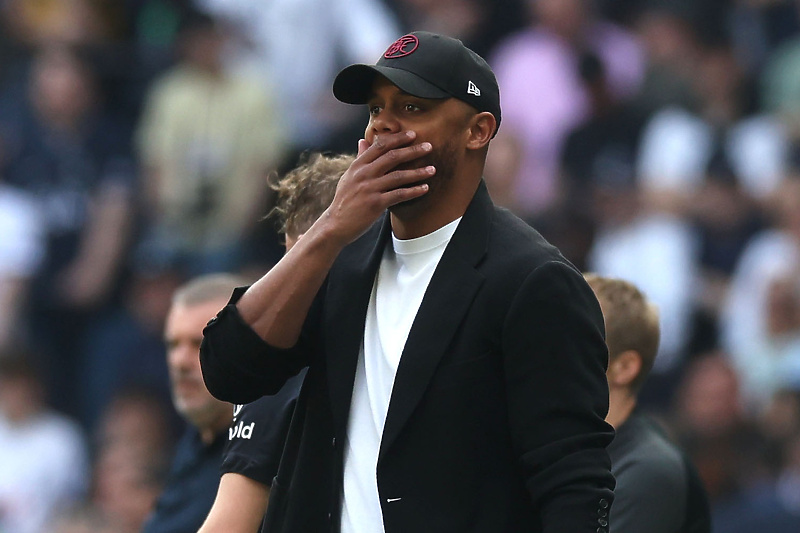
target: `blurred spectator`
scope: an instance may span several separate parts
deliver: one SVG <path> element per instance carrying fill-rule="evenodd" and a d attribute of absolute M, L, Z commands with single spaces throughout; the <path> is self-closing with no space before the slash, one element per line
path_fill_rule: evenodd
<path fill-rule="evenodd" d="M 689 364 L 676 392 L 672 424 L 677 439 L 687 451 L 697 467 L 709 495 L 713 510 L 726 501 L 736 498 L 753 483 L 766 477 L 769 469 L 763 458 L 764 442 L 756 427 L 746 413 L 741 396 L 738 377 L 724 353 L 711 352 L 699 356 Z"/>
<path fill-rule="evenodd" d="M 7 22 L 7 29 L 20 41 L 33 48 L 48 44 L 56 43 L 72 45 L 84 45 L 98 43 L 109 36 L 110 29 L 99 2 L 88 0 L 6 0 L 3 5 Z"/>
<path fill-rule="evenodd" d="M 794 0 L 734 0 L 729 7 L 728 19 L 730 23 L 730 30 L 737 56 L 744 67 L 751 73 L 758 73 L 775 50 L 797 34 L 800 29 L 800 18 L 798 14 L 798 3 Z"/>
<path fill-rule="evenodd" d="M 728 43 L 704 46 L 698 54 L 693 81 L 694 91 L 698 98 L 696 107 L 667 107 L 655 114 L 646 126 L 643 136 L 638 165 L 643 190 L 652 208 L 674 212 L 683 216 L 691 209 L 690 203 L 702 185 L 705 172 L 715 155 L 719 154 L 739 180 L 743 191 L 758 201 L 765 201 L 773 194 L 788 168 L 790 145 L 786 130 L 774 116 L 753 112 L 750 84 Z"/>
<path fill-rule="evenodd" d="M 86 444 L 77 424 L 63 416 L 52 411 L 45 406 L 41 380 L 34 366 L 33 355 L 16 346 L 0 354 L 0 530 L 17 533 L 38 533 L 46 531 L 56 515 L 81 501 L 85 495 L 89 480 L 89 469 Z"/>
<path fill-rule="evenodd" d="M 20 333 L 23 328 L 22 313 L 26 309 L 30 280 L 41 262 L 44 250 L 44 243 L 41 225 L 41 216 L 34 198 L 20 189 L 6 185 L 0 176 L 0 244 L 0 350 L 15 341 L 22 341 L 24 336 Z"/>
<path fill-rule="evenodd" d="M 698 289 L 694 304 L 696 308 L 694 315 L 691 337 L 687 350 L 689 354 L 710 350 L 719 344 L 719 319 L 729 287 L 730 279 L 744 249 L 751 239 L 763 226 L 762 216 L 751 196 L 743 188 L 738 177 L 731 168 L 724 155 L 718 152 L 710 161 L 699 189 L 690 201 L 690 213 L 692 224 L 699 237 L 698 264 Z"/>
<path fill-rule="evenodd" d="M 795 31 L 791 39 L 787 39 L 783 42 L 768 56 L 761 75 L 762 91 L 762 104 L 764 109 L 782 118 L 787 124 L 795 141 L 800 141 L 800 38 Z M 792 16 L 785 18 L 797 26 L 800 19 L 800 5 L 791 6 L 793 11 Z"/>
<path fill-rule="evenodd" d="M 768 436 L 775 434 L 776 430 L 781 434 L 780 443 L 780 447 L 775 449 L 775 467 L 769 476 L 757 479 L 736 496 L 720 503 L 716 510 L 715 522 L 718 531 L 726 533 L 743 533 L 755 531 L 767 531 L 771 533 L 794 533 L 800 529 L 800 426 L 797 421 L 800 410 L 800 396 L 796 394 L 785 394 L 781 393 L 772 398 L 780 404 L 776 410 L 783 412 L 771 417 L 770 425 L 780 420 L 781 427 L 765 428 Z"/>
<path fill-rule="evenodd" d="M 768 404 L 773 393 L 783 387 L 800 388 L 800 178 L 792 177 L 786 180 L 780 189 L 774 211 L 776 225 L 756 235 L 745 249 L 732 278 L 729 294 L 725 301 L 721 321 L 722 344 L 729 353 L 742 382 L 745 397 L 750 407 L 760 409 Z"/>
<path fill-rule="evenodd" d="M 468 47 L 483 57 L 487 57 L 497 41 L 512 32 L 519 30 L 527 24 L 525 4 L 528 0 L 391 0 L 388 5 L 392 6 L 405 27 L 418 31 L 427 31 L 448 35 L 459 39 Z"/>
<path fill-rule="evenodd" d="M 684 347 L 687 342 L 695 284 L 697 244 L 696 239 L 688 225 L 669 215 L 648 211 L 642 201 L 631 153 L 620 150 L 606 154 L 591 177 L 596 223 L 596 234 L 587 258 L 587 268 L 600 275 L 625 279 L 637 285 L 656 304 L 660 312 L 661 342 L 648 387 L 640 396 L 641 403 L 654 408 L 663 408 L 668 403 L 683 361 Z"/>
<path fill-rule="evenodd" d="M 581 56 L 577 69 L 590 97 L 590 116 L 567 135 L 561 156 L 560 169 L 565 201 L 561 205 L 557 216 L 538 223 L 537 228 L 571 260 L 580 270 L 586 270 L 587 259 L 602 212 L 598 212 L 596 201 L 601 201 L 597 190 L 613 190 L 613 195 L 635 195 L 635 181 L 633 168 L 644 118 L 636 107 L 614 98 L 609 85 L 604 64 L 597 56 L 591 53 L 586 53 Z"/>
<path fill-rule="evenodd" d="M 46 241 L 45 259 L 31 286 L 31 339 L 46 357 L 45 377 L 49 396 L 57 408 L 74 412 L 80 391 L 78 344 L 91 317 L 112 301 L 119 286 L 122 262 L 127 250 L 135 173 L 125 132 L 97 109 L 99 97 L 90 64 L 72 48 L 46 47 L 39 52 L 30 70 L 27 100 L 17 103 L 14 114 L 0 124 L 0 138 L 4 151 L 3 171 L 8 182 L 34 195 L 40 203 Z"/>
<path fill-rule="evenodd" d="M 193 279 L 179 288 L 173 295 L 172 305 L 165 324 L 164 336 L 167 347 L 167 363 L 169 368 L 173 400 L 176 411 L 188 422 L 186 430 L 178 443 L 167 480 L 154 510 L 143 527 L 143 533 L 186 531 L 197 531 L 203 523 L 211 508 L 218 488 L 222 455 L 233 411 L 232 405 L 215 399 L 206 389 L 200 365 L 200 345 L 203 339 L 203 330 L 207 323 L 227 302 L 235 287 L 245 285 L 246 281 L 236 276 L 225 274 L 210 274 Z"/>
<path fill-rule="evenodd" d="M 510 36 L 498 45 L 490 60 L 502 88 L 504 109 L 503 124 L 489 154 L 486 176 L 494 201 L 510 208 L 525 219 L 530 220 L 552 208 L 562 192 L 558 174 L 559 157 L 566 135 L 590 113 L 590 97 L 579 76 L 576 66 L 583 52 L 592 52 L 602 61 L 611 93 L 616 99 L 631 96 L 637 89 L 643 73 L 643 52 L 636 39 L 626 30 L 597 18 L 588 0 L 529 0 L 529 5 L 536 22 L 528 28 Z"/>
<path fill-rule="evenodd" d="M 155 396 L 146 388 L 122 388 L 105 409 L 97 434 L 98 438 L 94 461 L 93 486 L 89 508 L 102 517 L 108 523 L 114 525 L 116 533 L 139 532 L 146 518 L 152 511 L 163 486 L 169 460 L 180 426 L 169 406 Z"/>
<path fill-rule="evenodd" d="M 232 57 L 238 68 L 245 68 L 261 73 L 265 83 L 274 89 L 281 109 L 285 114 L 284 127 L 292 149 L 297 152 L 314 148 L 324 148 L 334 140 L 331 135 L 349 121 L 357 120 L 363 134 L 363 118 L 350 106 L 343 106 L 334 99 L 330 89 L 330 82 L 341 67 L 354 62 L 374 63 L 385 50 L 385 43 L 392 42 L 402 34 L 394 17 L 382 0 L 251 0 L 196 0 L 197 4 L 225 20 L 232 26 L 232 33 L 239 38 Z M 358 136 L 344 150 L 354 151 Z"/>
<path fill-rule="evenodd" d="M 642 0 L 640 8 L 633 20 L 633 28 L 643 47 L 647 58 L 646 67 L 641 86 L 635 97 L 635 102 L 645 115 L 649 115 L 666 106 L 675 105 L 690 107 L 694 105 L 696 98 L 693 85 L 696 71 L 700 41 L 699 31 L 693 13 L 691 0 Z"/>
<path fill-rule="evenodd" d="M 214 18 L 195 12 L 185 20 L 180 33 L 181 62 L 153 84 L 150 91 L 138 134 L 138 142 L 145 173 L 145 200 L 149 229 L 146 238 L 149 245 L 171 255 L 193 274 L 241 269 L 243 262 L 245 237 L 261 213 L 266 212 L 267 174 L 278 165 L 283 154 L 284 132 L 276 109 L 261 84 L 248 77 L 228 74 L 224 69 L 221 55 L 225 40 Z"/>
<path fill-rule="evenodd" d="M 99 417 L 117 391 L 132 387 L 148 387 L 155 396 L 169 400 L 169 382 L 163 339 L 163 326 L 169 310 L 172 294 L 186 279 L 186 273 L 174 263 L 174 258 L 141 245 L 132 255 L 130 275 L 127 279 L 120 306 L 94 321 L 89 327 L 86 341 L 82 348 L 84 355 L 81 416 L 89 430 L 93 429 Z"/>

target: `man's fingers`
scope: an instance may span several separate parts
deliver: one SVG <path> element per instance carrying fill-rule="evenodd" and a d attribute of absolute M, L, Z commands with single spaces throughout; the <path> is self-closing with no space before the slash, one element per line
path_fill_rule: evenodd
<path fill-rule="evenodd" d="M 386 153 L 394 149 L 408 144 L 416 138 L 416 133 L 412 130 L 398 133 L 377 135 L 372 143 L 363 153 L 359 154 L 359 159 L 368 164 L 374 161 Z"/>
<path fill-rule="evenodd" d="M 372 170 L 376 175 L 384 175 L 405 164 L 413 161 L 429 154 L 432 150 L 432 144 L 425 142 L 420 144 L 404 147 L 396 148 L 383 154 L 371 164 Z"/>
<path fill-rule="evenodd" d="M 427 193 L 429 186 L 426 184 L 420 184 L 412 186 L 394 189 L 385 193 L 385 196 L 388 201 L 387 208 L 397 204 L 420 197 Z"/>
<path fill-rule="evenodd" d="M 436 170 L 434 166 L 428 166 L 416 169 L 400 170 L 391 172 L 380 178 L 379 184 L 382 191 L 387 192 L 401 188 L 406 188 L 411 185 L 429 178 L 435 174 Z"/>

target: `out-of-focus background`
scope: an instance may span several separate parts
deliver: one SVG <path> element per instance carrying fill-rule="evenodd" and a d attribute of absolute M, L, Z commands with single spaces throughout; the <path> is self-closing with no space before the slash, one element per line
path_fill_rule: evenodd
<path fill-rule="evenodd" d="M 183 426 L 170 404 L 162 329 L 172 290 L 189 276 L 228 270 L 259 276 L 280 257 L 282 244 L 271 221 L 261 220 L 272 204 L 266 176 L 293 166 L 306 149 L 354 152 L 366 122 L 366 109 L 337 103 L 329 90 L 337 69 L 353 62 L 374 62 L 394 39 L 410 30 L 430 30 L 458 37 L 488 60 L 500 80 L 504 122 L 491 147 L 485 178 L 494 199 L 531 223 L 581 269 L 635 281 L 660 308 L 663 336 L 656 367 L 642 394 L 642 406 L 660 419 L 694 459 L 711 497 L 716 532 L 800 532 L 800 0 L 0 0 L 0 532 L 136 532 L 160 490 L 173 445 Z"/>

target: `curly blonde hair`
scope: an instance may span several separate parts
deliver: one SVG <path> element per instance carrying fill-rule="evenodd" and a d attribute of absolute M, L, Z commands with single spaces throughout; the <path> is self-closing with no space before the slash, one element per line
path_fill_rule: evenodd
<path fill-rule="evenodd" d="M 299 165 L 276 181 L 272 180 L 270 186 L 276 193 L 276 204 L 268 216 L 277 217 L 280 232 L 295 238 L 306 232 L 331 203 L 339 180 L 356 157 L 347 153 L 335 155 L 314 152 L 303 155 Z"/>

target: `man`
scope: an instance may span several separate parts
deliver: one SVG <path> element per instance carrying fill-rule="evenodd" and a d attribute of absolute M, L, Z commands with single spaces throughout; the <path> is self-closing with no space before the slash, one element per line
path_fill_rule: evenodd
<path fill-rule="evenodd" d="M 266 517 L 267 531 L 418 532 L 598 531 L 598 513 L 610 507 L 614 482 L 605 448 L 614 434 L 604 419 L 607 411 L 606 354 L 601 310 L 582 276 L 536 232 L 513 215 L 492 205 L 481 176 L 487 151 L 501 118 L 498 86 L 486 62 L 453 38 L 417 31 L 392 44 L 376 65 L 353 65 L 338 73 L 333 92 L 342 101 L 368 105 L 369 121 L 355 161 L 341 179 L 331 206 L 272 270 L 246 290 L 239 290 L 206 329 L 201 355 L 205 380 L 214 395 L 237 403 L 276 392 L 291 375 L 308 368 Z"/>
<path fill-rule="evenodd" d="M 608 449 L 612 462 L 612 471 L 617 481 L 614 506 L 610 514 L 610 533 L 710 533 L 710 510 L 705 490 L 693 467 L 681 451 L 667 438 L 656 424 L 636 409 L 637 396 L 654 362 L 658 350 L 660 333 L 658 311 L 632 283 L 587 273 L 586 278 L 597 296 L 605 318 L 609 360 L 608 375 L 610 404 L 607 421 L 616 428 L 616 437 Z"/>
<path fill-rule="evenodd" d="M 234 406 L 234 418 L 228 434 L 228 441 L 223 454 L 222 475 L 218 492 L 208 517 L 199 533 L 251 533 L 257 530 L 262 521 L 269 499 L 270 485 L 277 472 L 288 429 L 305 371 L 301 371 L 298 375 L 289 379 L 277 394 L 265 397 L 248 404 Z M 278 217 L 280 224 L 279 231 L 285 235 L 286 250 L 290 249 L 311 226 L 332 201 L 338 181 L 355 158 L 350 155 L 329 155 L 315 153 L 306 157 L 304 161 L 272 186 L 277 196 L 273 215 Z"/>
<path fill-rule="evenodd" d="M 243 283 L 243 279 L 227 274 L 212 274 L 196 278 L 176 290 L 166 322 L 164 335 L 167 348 L 167 358 L 173 402 L 177 411 L 188 423 L 186 431 L 178 444 L 165 488 L 158 501 L 153 513 L 144 526 L 143 533 L 198 531 L 213 503 L 219 482 L 219 471 L 227 428 L 231 422 L 232 406 L 211 396 L 203 382 L 199 358 L 199 350 L 204 325 L 225 302 L 233 288 Z"/>

